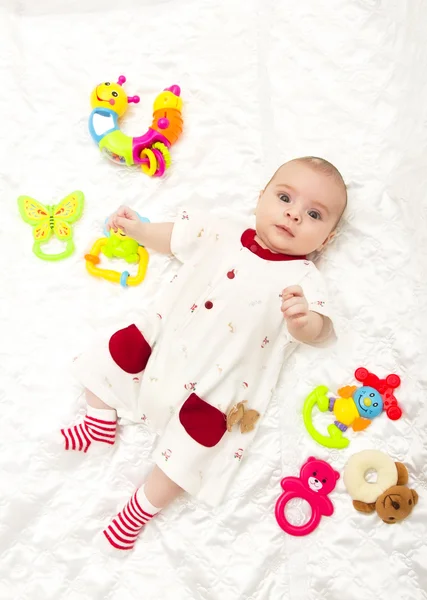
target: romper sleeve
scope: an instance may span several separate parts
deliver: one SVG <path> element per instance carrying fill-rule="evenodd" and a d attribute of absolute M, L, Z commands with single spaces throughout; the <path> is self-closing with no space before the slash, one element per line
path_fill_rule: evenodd
<path fill-rule="evenodd" d="M 214 241 L 219 236 L 220 230 L 220 218 L 203 212 L 194 211 L 183 211 L 175 218 L 171 239 L 171 250 L 173 255 L 182 263 L 186 262 L 207 245 Z"/>
<path fill-rule="evenodd" d="M 310 311 L 316 312 L 328 318 L 330 329 L 327 338 L 322 342 L 315 345 L 328 345 L 335 340 L 336 336 L 334 328 L 333 317 L 333 312 L 329 302 L 327 289 L 325 281 L 322 275 L 315 265 L 312 262 L 305 276 L 301 282 L 301 286 L 308 303 Z"/>

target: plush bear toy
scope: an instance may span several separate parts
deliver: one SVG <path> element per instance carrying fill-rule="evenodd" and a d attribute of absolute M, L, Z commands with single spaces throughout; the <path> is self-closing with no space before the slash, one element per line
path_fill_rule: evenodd
<path fill-rule="evenodd" d="M 404 487 L 408 481 L 408 471 L 403 463 L 395 462 L 386 454 L 377 450 L 366 450 L 351 456 L 345 468 L 343 479 L 348 492 L 352 498 L 354 508 L 360 512 L 371 513 L 375 511 L 386 524 L 393 524 L 403 520 L 409 516 L 418 501 L 417 491 Z M 365 478 L 366 471 L 377 471 L 377 482 L 370 483 Z"/>

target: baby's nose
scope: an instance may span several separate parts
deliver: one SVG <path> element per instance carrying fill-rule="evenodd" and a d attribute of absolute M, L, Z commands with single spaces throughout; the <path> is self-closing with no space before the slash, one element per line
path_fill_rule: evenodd
<path fill-rule="evenodd" d="M 296 222 L 300 222 L 301 219 L 299 214 L 297 211 L 293 211 L 290 210 L 286 211 L 287 216 L 292 220 Z"/>
<path fill-rule="evenodd" d="M 364 401 L 364 405 L 368 407 L 371 406 L 371 400 L 369 398 L 365 398 Z"/>

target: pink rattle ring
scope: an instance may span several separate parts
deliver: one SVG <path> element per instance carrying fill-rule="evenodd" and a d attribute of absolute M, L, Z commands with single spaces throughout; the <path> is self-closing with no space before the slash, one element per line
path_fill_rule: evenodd
<path fill-rule="evenodd" d="M 304 536 L 313 532 L 318 526 L 322 516 L 332 516 L 334 509 L 333 505 L 327 494 L 333 491 L 340 475 L 325 461 L 310 457 L 303 465 L 300 471 L 300 477 L 284 477 L 280 483 L 284 491 L 276 502 L 275 513 L 276 519 L 280 527 L 287 533 L 294 536 Z M 309 503 L 311 510 L 311 515 L 307 523 L 300 526 L 291 524 L 286 518 L 285 509 L 288 502 L 295 498 L 301 498 Z"/>

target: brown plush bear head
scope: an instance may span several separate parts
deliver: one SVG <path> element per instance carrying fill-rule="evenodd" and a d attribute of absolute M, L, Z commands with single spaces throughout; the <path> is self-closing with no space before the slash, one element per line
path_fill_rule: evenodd
<path fill-rule="evenodd" d="M 418 495 L 416 491 L 400 485 L 396 485 L 389 488 L 377 499 L 375 503 L 366 503 L 359 501 L 353 501 L 354 508 L 361 512 L 371 513 L 375 511 L 384 522 L 388 524 L 393 524 L 403 520 L 409 516 L 418 501 Z"/>
<path fill-rule="evenodd" d="M 403 486 L 396 485 L 391 487 L 376 500 L 375 507 L 377 512 L 380 517 L 385 523 L 392 524 L 403 520 L 411 513 L 413 508 L 418 503 L 418 495 L 416 491 Z"/>
<path fill-rule="evenodd" d="M 418 495 L 416 491 L 404 486 L 408 481 L 408 473 L 406 468 L 402 463 L 396 462 L 397 476 L 398 474 L 397 484 L 387 489 L 382 495 L 377 498 L 376 502 L 370 503 L 354 500 L 353 505 L 355 509 L 361 512 L 370 513 L 376 511 L 380 518 L 387 524 L 393 524 L 403 520 L 410 515 L 414 507 L 418 501 Z"/>

